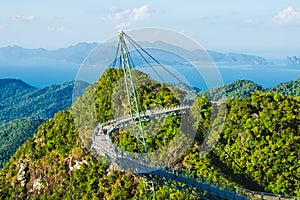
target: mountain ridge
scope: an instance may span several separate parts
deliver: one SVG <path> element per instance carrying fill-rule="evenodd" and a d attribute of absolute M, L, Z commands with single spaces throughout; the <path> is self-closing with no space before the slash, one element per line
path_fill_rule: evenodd
<path fill-rule="evenodd" d="M 52 118 L 56 112 L 69 108 L 75 98 L 83 93 L 88 84 L 80 81 L 74 81 L 59 85 L 53 85 L 43 88 L 36 88 L 19 79 L 0 79 L 0 155 L 0 169 L 3 162 L 8 160 L 18 147 L 22 145 L 24 141 L 32 137 L 37 130 L 38 126 L 47 119 Z M 76 86 L 74 91 L 74 86 Z"/>
<path fill-rule="evenodd" d="M 66 47 L 53 50 L 49 50 L 42 48 L 32 49 L 24 48 L 20 46 L 14 46 L 0 47 L 0 58 L 5 59 L 20 59 L 37 58 L 35 57 L 63 60 L 78 64 L 81 64 L 91 51 L 99 45 L 110 45 L 106 44 L 101 44 L 94 42 L 90 43 L 84 42 L 80 42 L 76 44 Z M 262 57 L 254 55 L 241 54 L 237 53 L 222 53 L 210 50 L 207 50 L 208 55 L 211 57 L 214 62 L 222 64 L 242 64 L 263 65 L 268 63 L 266 59 Z M 141 46 L 148 46 L 150 45 L 157 48 L 164 47 L 171 49 L 182 52 L 189 58 L 196 58 L 199 52 L 192 50 L 187 50 L 183 48 L 170 44 L 165 43 L 161 41 L 157 41 L 152 43 L 146 42 L 141 42 Z M 111 48 L 115 48 L 113 45 Z"/>
<path fill-rule="evenodd" d="M 20 79 L 7 78 L 5 79 L 0 79 L 0 101 L 2 101 L 10 97 L 11 96 L 17 95 L 21 95 L 25 92 L 27 92 L 31 91 L 35 89 L 34 87 L 28 84 Z M 9 91 L 8 89 L 9 87 Z"/>

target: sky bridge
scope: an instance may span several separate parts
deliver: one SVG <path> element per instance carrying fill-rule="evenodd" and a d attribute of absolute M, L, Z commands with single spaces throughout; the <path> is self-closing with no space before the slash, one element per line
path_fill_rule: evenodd
<path fill-rule="evenodd" d="M 92 134 L 92 142 L 91 149 L 94 149 L 98 154 L 102 155 L 112 162 L 116 164 L 124 170 L 143 178 L 145 186 L 145 198 L 153 197 L 155 200 L 155 192 L 154 183 L 161 184 L 185 192 L 203 199 L 235 199 L 239 200 L 254 199 L 263 199 L 267 200 L 284 199 L 294 199 L 289 197 L 248 190 L 197 175 L 196 173 L 183 171 L 183 170 L 166 166 L 157 159 L 157 154 L 153 154 L 149 152 L 146 143 L 146 138 L 143 123 L 150 122 L 155 119 L 165 119 L 174 116 L 184 116 L 190 113 L 191 106 L 187 105 L 179 105 L 174 107 L 151 110 L 144 112 L 140 111 L 137 99 L 136 88 L 131 71 L 135 67 L 125 42 L 125 38 L 137 51 L 144 60 L 143 53 L 149 57 L 188 89 L 190 88 L 171 72 L 167 69 L 124 32 L 120 30 L 119 35 L 119 42 L 114 62 L 112 67 L 118 67 L 123 70 L 127 99 L 127 104 L 129 108 L 129 114 L 110 120 L 105 123 L 97 125 Z M 133 127 L 134 136 L 139 146 L 143 147 L 143 150 L 139 152 L 131 152 L 123 150 L 114 144 L 111 139 L 113 134 L 127 127 Z M 214 107 L 220 107 L 221 102 L 211 102 Z M 150 66 L 153 71 L 160 77 L 160 76 L 153 66 Z M 211 115 L 217 116 L 215 108 Z M 147 60 L 144 61 L 150 64 Z M 118 62 L 120 66 L 117 66 Z"/>

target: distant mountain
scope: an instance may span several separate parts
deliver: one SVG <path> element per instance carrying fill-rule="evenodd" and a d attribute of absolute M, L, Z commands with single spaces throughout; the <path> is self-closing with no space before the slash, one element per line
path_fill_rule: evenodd
<path fill-rule="evenodd" d="M 208 51 L 208 53 L 211 57 L 214 62 L 221 64 L 234 64 L 241 65 L 245 64 L 256 65 L 263 65 L 268 63 L 266 59 L 262 57 L 253 55 L 240 54 L 236 53 L 231 53 L 225 54 L 212 51 Z"/>
<path fill-rule="evenodd" d="M 82 62 L 91 51 L 93 49 L 97 46 L 97 43 L 88 43 L 82 42 L 72 46 L 70 46 L 66 48 L 62 48 L 55 50 L 47 50 L 42 48 L 36 49 L 29 49 L 23 48 L 19 46 L 12 46 L 4 47 L 0 48 L 0 58 L 5 59 L 11 59 L 13 60 L 18 59 L 39 58 L 44 58 L 60 60 L 64 60 L 75 63 L 79 64 L 83 63 Z"/>
<path fill-rule="evenodd" d="M 82 42 L 75 45 L 66 48 L 62 48 L 55 50 L 47 50 L 42 48 L 38 49 L 29 49 L 23 48 L 19 46 L 12 46 L 4 47 L 0 48 L 0 59 L 10 59 L 14 60 L 17 59 L 40 58 L 46 58 L 50 59 L 63 60 L 78 64 L 81 64 L 91 51 L 99 44 L 95 43 L 88 43 Z M 233 53 L 228 53 L 226 54 L 208 50 L 207 52 L 210 56 L 214 62 L 222 64 L 234 64 L 239 65 L 243 64 L 260 65 L 268 63 L 265 58 L 259 56 Z M 141 46 L 146 48 L 148 47 L 160 49 L 168 49 L 175 53 L 178 52 L 182 55 L 189 60 L 193 60 L 196 58 L 200 58 L 199 54 L 203 53 L 198 50 L 189 50 L 160 41 L 157 41 L 153 43 L 145 42 L 140 42 Z M 102 44 L 104 51 L 100 53 L 115 52 L 115 45 L 107 44 Z M 162 60 L 168 60 L 168 58 L 164 59 Z"/>
<path fill-rule="evenodd" d="M 65 60 L 76 63 L 81 64 L 88 55 L 98 44 L 94 42 L 95 43 L 88 43 L 82 42 L 72 46 L 70 46 L 66 48 L 62 48 L 52 51 L 48 51 L 48 54 L 49 58 L 53 58 L 58 59 Z"/>
<path fill-rule="evenodd" d="M 290 65 L 300 65 L 300 58 L 296 57 L 297 56 L 293 56 L 291 57 L 287 57 L 287 63 Z"/>
<path fill-rule="evenodd" d="M 157 41 L 152 43 L 146 42 L 141 42 L 140 45 L 147 48 L 148 47 L 160 49 L 168 50 L 171 52 L 178 53 L 183 56 L 190 61 L 196 61 L 200 59 L 204 59 L 202 55 L 207 53 L 212 59 L 215 62 L 219 64 L 228 64 L 241 65 L 245 64 L 254 65 L 261 65 L 266 64 L 268 63 L 266 59 L 262 57 L 253 55 L 240 54 L 236 53 L 221 53 L 210 50 L 205 51 L 203 50 L 189 50 L 160 41 Z M 170 58 L 166 58 L 167 61 Z"/>

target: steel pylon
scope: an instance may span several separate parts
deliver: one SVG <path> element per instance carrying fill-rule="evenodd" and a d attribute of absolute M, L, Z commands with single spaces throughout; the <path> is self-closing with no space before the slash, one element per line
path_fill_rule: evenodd
<path fill-rule="evenodd" d="M 143 153 L 148 157 L 148 153 L 144 135 L 144 130 L 143 126 L 137 98 L 134 78 L 132 73 L 134 68 L 134 63 L 133 63 L 124 38 L 125 35 L 123 31 L 119 31 L 118 34 L 119 40 L 118 49 L 120 56 L 120 64 L 124 74 L 124 83 L 126 88 L 127 98 L 131 118 L 134 129 L 134 134 L 136 139 L 137 145 L 137 149 Z M 147 200 L 149 197 L 153 196 L 153 199 L 155 199 L 155 190 L 153 181 L 150 181 L 146 179 L 143 179 L 144 183 L 144 188 Z M 118 51 L 116 55 L 118 55 Z"/>

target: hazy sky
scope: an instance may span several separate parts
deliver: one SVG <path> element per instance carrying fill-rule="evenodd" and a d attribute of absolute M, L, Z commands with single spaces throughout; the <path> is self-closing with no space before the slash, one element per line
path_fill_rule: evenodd
<path fill-rule="evenodd" d="M 81 41 L 88 42 L 101 42 L 115 34 L 120 29 L 127 30 L 145 27 L 152 27 L 165 28 L 181 32 L 193 38 L 205 48 L 227 52 L 231 51 L 249 53 L 257 53 L 261 55 L 281 54 L 294 55 L 300 55 L 300 1 L 284 0 L 280 1 L 276 0 L 248 0 L 244 1 L 230 0 L 223 1 L 211 0 L 191 0 L 187 1 L 169 0 L 162 1 L 154 0 L 149 1 L 137 0 L 113 0 L 109 1 L 95 0 L 25 0 L 13 0 L 7 1 L 1 0 L 0 15 L 0 46 L 17 45 L 29 48 L 35 48 L 39 47 L 51 49 L 69 46 Z"/>

